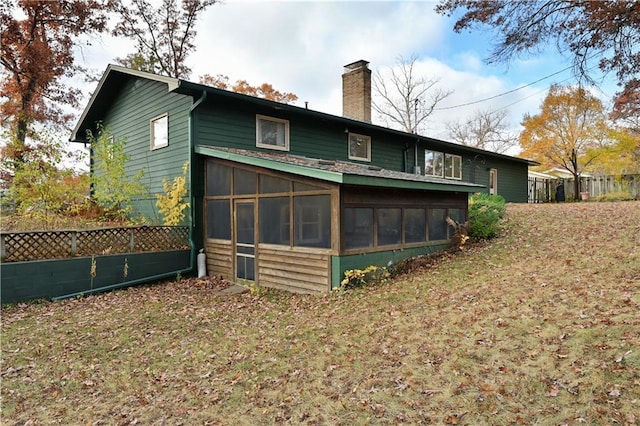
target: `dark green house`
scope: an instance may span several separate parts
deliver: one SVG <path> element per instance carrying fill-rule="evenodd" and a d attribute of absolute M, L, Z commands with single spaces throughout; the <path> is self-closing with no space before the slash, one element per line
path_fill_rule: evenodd
<path fill-rule="evenodd" d="M 388 265 L 406 258 L 446 248 L 451 243 L 452 229 L 445 224 L 447 215 L 460 222 L 466 219 L 469 193 L 488 192 L 499 194 L 511 202 L 526 202 L 528 161 L 370 124 L 371 72 L 364 60 L 347 65 L 343 74 L 344 118 L 328 114 L 112 65 L 107 68 L 72 134 L 72 141 L 88 143 L 86 134 L 100 122 L 117 138 L 125 138 L 131 174 L 143 169 L 151 197 L 135 201 L 139 213 L 151 218 L 157 217 L 155 194 L 162 191 L 162 181 L 181 175 L 185 162 L 189 167 L 190 224 L 193 248 L 206 250 L 208 274 L 298 292 L 323 292 L 339 285 L 345 270 L 372 265 Z"/>

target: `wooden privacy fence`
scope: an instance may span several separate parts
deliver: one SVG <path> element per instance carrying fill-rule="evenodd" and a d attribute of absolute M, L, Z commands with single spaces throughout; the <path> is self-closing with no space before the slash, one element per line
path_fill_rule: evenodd
<path fill-rule="evenodd" d="M 580 178 L 580 193 L 588 193 L 588 197 L 595 197 L 614 192 L 629 192 L 635 199 L 640 199 L 640 175 L 636 175 L 606 176 L 592 176 Z M 565 199 L 570 200 L 574 199 L 574 179 L 529 177 L 528 182 L 528 202 L 533 203 L 550 202 L 556 200 L 556 191 L 559 183 L 564 184 Z"/>
<path fill-rule="evenodd" d="M 640 175 L 624 175 L 620 176 L 605 176 L 585 177 L 581 178 L 580 188 L 582 192 L 588 192 L 592 196 L 602 195 L 613 192 L 629 192 L 635 199 L 640 199 Z M 570 180 L 569 185 L 573 186 L 573 180 Z"/>
<path fill-rule="evenodd" d="M 92 256 L 99 255 L 176 250 L 185 250 L 190 248 L 189 227 L 147 226 L 126 228 L 106 228 L 86 230 L 41 231 L 33 232 L 0 232 L 0 254 L 2 262 L 17 262 Z"/>

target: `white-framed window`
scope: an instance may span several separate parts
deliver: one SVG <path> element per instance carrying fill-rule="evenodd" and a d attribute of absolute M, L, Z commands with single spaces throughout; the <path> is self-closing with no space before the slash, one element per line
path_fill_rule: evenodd
<path fill-rule="evenodd" d="M 287 120 L 264 116 L 260 115 L 256 115 L 256 146 L 259 147 L 287 151 L 289 150 L 289 121 Z"/>
<path fill-rule="evenodd" d="M 444 156 L 442 152 L 426 150 L 425 153 L 425 176 L 443 177 L 444 167 Z"/>
<path fill-rule="evenodd" d="M 366 161 L 369 162 L 371 161 L 371 137 L 369 136 L 358 134 L 353 133 L 349 133 L 349 152 L 348 158 L 352 160 Z"/>
<path fill-rule="evenodd" d="M 498 181 L 498 174 L 497 170 L 492 168 L 489 172 L 489 193 L 490 195 L 494 195 L 498 194 L 497 188 L 498 184 L 497 179 Z"/>
<path fill-rule="evenodd" d="M 168 146 L 169 142 L 168 119 L 168 113 L 164 113 L 151 119 L 150 122 L 150 146 L 152 150 Z"/>
<path fill-rule="evenodd" d="M 445 174 L 445 178 L 455 179 L 462 180 L 462 157 L 458 155 L 445 154 L 444 165 Z"/>

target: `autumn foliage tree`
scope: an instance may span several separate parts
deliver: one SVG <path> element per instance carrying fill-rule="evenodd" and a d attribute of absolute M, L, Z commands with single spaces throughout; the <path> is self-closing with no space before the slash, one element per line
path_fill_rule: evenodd
<path fill-rule="evenodd" d="M 67 167 L 63 163 L 70 156 L 82 155 L 77 153 L 67 152 L 55 135 L 43 132 L 37 142 L 33 144 L 33 149 L 24 152 L 24 164 L 15 171 L 9 189 L 12 198 L 15 202 L 17 215 L 22 223 L 18 226 L 23 227 L 28 224 L 39 229 L 51 229 L 58 217 L 71 214 L 82 208 L 89 193 L 89 176 L 84 172 L 79 173 Z"/>
<path fill-rule="evenodd" d="M 91 196 L 94 202 L 104 209 L 104 216 L 109 219 L 124 221 L 133 219 L 133 201 L 148 193 L 148 188 L 141 182 L 144 175 L 144 168 L 133 174 L 128 174 L 126 166 L 131 157 L 125 152 L 126 139 L 122 137 L 115 137 L 109 129 L 99 124 L 96 134 L 89 132 L 87 136 L 92 149 L 93 165 L 91 176 L 92 191 Z"/>
<path fill-rule="evenodd" d="M 436 7 L 437 12 L 450 16 L 460 10 L 464 12 L 453 25 L 456 32 L 479 27 L 488 27 L 497 33 L 495 46 L 488 62 L 508 62 L 521 54 L 536 53 L 548 44 L 554 43 L 560 52 L 572 56 L 576 74 L 592 82 L 593 68 L 598 67 L 604 73 L 615 73 L 621 90 L 616 97 L 616 110 L 620 115 L 640 116 L 640 2 L 633 0 L 615 1 L 549 0 L 525 1 L 497 0 L 489 1 L 464 0 L 442 0 Z"/>
<path fill-rule="evenodd" d="M 37 136 L 33 126 L 42 122 L 50 126 L 65 126 L 73 116 L 61 107 L 67 105 L 77 108 L 80 95 L 80 90 L 68 87 L 61 81 L 65 77 L 71 77 L 82 69 L 74 62 L 74 48 L 79 42 L 80 35 L 104 31 L 106 23 L 104 2 L 97 0 L 58 0 L 54 1 L 34 0 L 0 0 L 0 114 L 1 126 L 9 129 L 9 136 L 4 146 L 5 154 L 13 163 L 14 169 L 20 167 L 28 158 L 30 149 L 27 145 L 27 138 Z"/>
<path fill-rule="evenodd" d="M 224 90 L 228 90 L 239 93 L 287 104 L 296 101 L 299 97 L 293 93 L 281 92 L 273 88 L 272 84 L 264 83 L 258 86 L 252 86 L 245 80 L 237 80 L 234 84 L 230 84 L 228 77 L 220 74 L 213 76 L 206 74 L 200 78 L 200 83 Z"/>
<path fill-rule="evenodd" d="M 609 135 L 611 143 L 599 147 L 591 148 L 587 154 L 595 160 L 587 167 L 591 171 L 608 175 L 614 175 L 619 177 L 623 175 L 640 174 L 640 135 L 626 128 L 619 127 L 610 131 Z"/>
<path fill-rule="evenodd" d="M 154 7 L 148 0 L 112 0 L 119 17 L 118 21 L 113 31 L 113 35 L 131 38 L 137 42 L 137 51 L 118 59 L 119 63 L 128 67 L 157 74 L 178 78 L 188 78 L 191 72 L 186 63 L 187 56 L 195 49 L 195 41 L 196 34 L 195 25 L 199 16 L 210 6 L 215 4 L 219 0 L 163 0 L 159 7 Z"/>
<path fill-rule="evenodd" d="M 574 178 L 574 193 L 577 198 L 580 192 L 579 183 L 579 178 L 584 168 L 590 164 L 597 156 L 597 148 L 604 146 L 609 142 L 609 129 L 607 125 L 607 119 L 602 102 L 582 87 L 568 87 L 553 85 L 550 89 L 542 104 L 540 113 L 536 115 L 526 114 L 522 123 L 524 129 L 520 136 L 520 144 L 522 148 L 521 156 L 532 159 L 549 168 L 558 167 L 570 172 Z"/>

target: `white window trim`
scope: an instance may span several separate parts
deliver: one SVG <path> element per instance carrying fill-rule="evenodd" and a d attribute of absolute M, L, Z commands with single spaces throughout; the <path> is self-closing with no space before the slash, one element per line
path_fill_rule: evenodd
<path fill-rule="evenodd" d="M 444 153 L 440 151 L 429 150 L 425 150 L 425 165 L 424 163 L 425 176 L 427 176 L 443 178 L 445 174 L 445 153 Z M 433 174 L 435 173 L 427 174 L 426 156 L 429 152 L 433 154 L 438 154 L 442 155 L 441 173 L 439 174 Z M 435 159 L 435 155 L 434 155 L 434 159 Z"/>
<path fill-rule="evenodd" d="M 290 141 L 289 132 L 290 134 L 290 125 L 288 120 L 256 114 L 256 147 L 263 148 L 285 151 L 289 151 Z M 260 120 L 272 121 L 273 122 L 283 123 L 285 127 L 285 146 L 281 146 L 275 145 L 265 144 L 261 142 L 260 126 L 259 123 Z"/>
<path fill-rule="evenodd" d="M 453 159 L 457 158 L 459 159 L 460 167 L 460 172 L 459 176 L 446 176 L 446 167 L 443 167 L 445 178 L 449 179 L 462 180 L 462 156 L 458 155 L 444 153 L 444 160 L 443 158 L 444 163 L 443 166 L 447 165 L 446 164 L 446 159 L 447 157 L 451 157 Z M 452 174 L 455 170 L 455 167 L 453 167 L 453 162 L 452 164 Z"/>
<path fill-rule="evenodd" d="M 153 150 L 159 149 L 165 147 L 169 145 L 169 130 L 168 113 L 164 113 L 152 118 L 150 121 L 150 149 Z M 166 130 L 167 134 L 166 143 L 158 145 L 155 144 L 155 132 L 154 125 L 156 121 L 163 119 L 163 118 L 167 118 L 167 128 Z"/>
<path fill-rule="evenodd" d="M 348 133 L 348 159 L 369 162 L 371 162 L 371 147 L 372 143 L 371 136 L 354 133 Z M 351 155 L 351 137 L 353 136 L 358 137 L 367 140 L 367 157 L 360 157 Z"/>
<path fill-rule="evenodd" d="M 497 195 L 498 193 L 498 170 L 494 168 L 490 168 L 489 179 L 489 194 L 492 195 Z M 493 174 L 493 179 L 491 178 L 492 176 Z"/>

